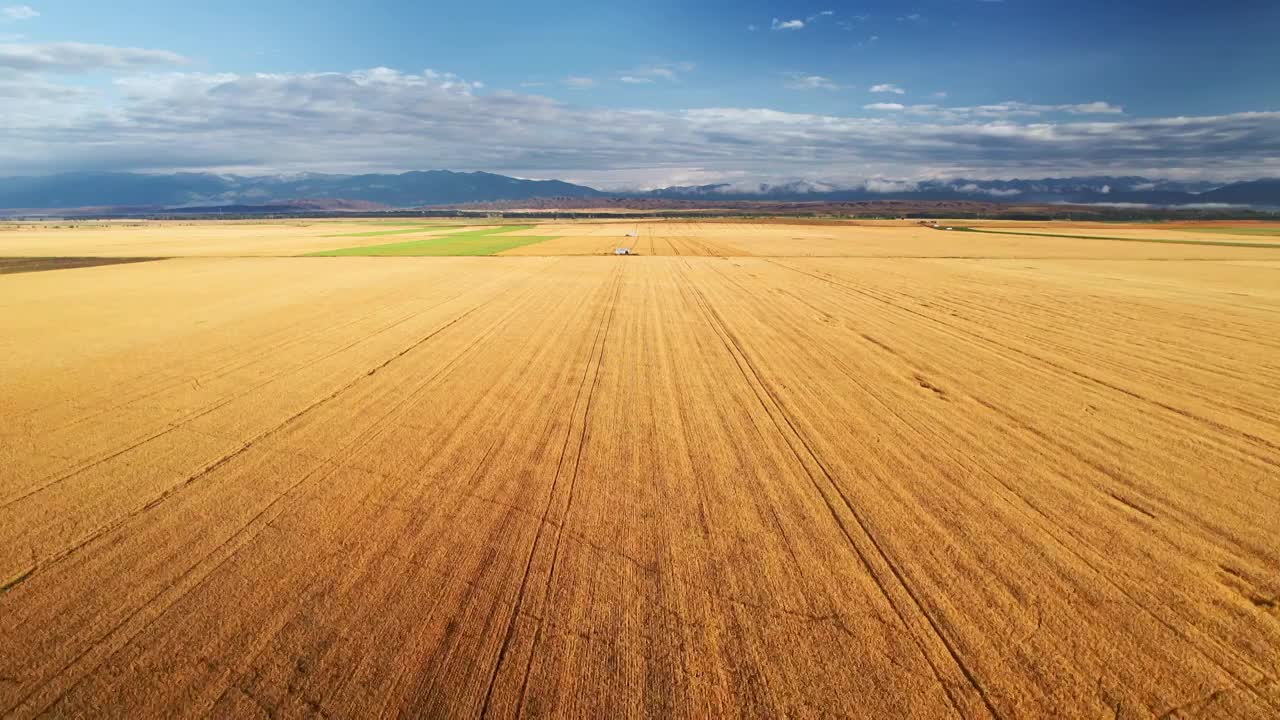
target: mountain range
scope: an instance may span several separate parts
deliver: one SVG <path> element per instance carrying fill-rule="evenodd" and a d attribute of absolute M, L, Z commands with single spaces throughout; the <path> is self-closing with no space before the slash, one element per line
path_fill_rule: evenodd
<path fill-rule="evenodd" d="M 160 175 L 127 173 L 71 173 L 46 176 L 0 178 L 0 208 L 51 209 L 90 207 L 172 207 L 285 204 L 294 201 L 359 201 L 387 208 L 397 208 L 544 197 L 588 197 L 605 195 L 595 190 L 565 182 L 526 180 L 481 172 L 419 171 L 400 174 L 335 175 L 313 174 L 252 177 L 198 173 Z"/>
<path fill-rule="evenodd" d="M 950 179 L 909 182 L 874 180 L 856 184 L 837 184 L 803 181 L 778 184 L 742 183 L 671 187 L 648 191 L 610 192 L 556 180 L 527 180 L 489 173 L 434 170 L 399 174 L 238 176 L 202 173 L 154 174 L 120 173 L 69 173 L 45 176 L 0 178 L 0 210 L 41 210 L 120 207 L 164 209 L 272 206 L 341 210 L 367 210 L 459 205 L 490 202 L 556 198 L 577 199 L 604 198 L 659 199 L 706 202 L 747 201 L 837 202 L 883 200 L 963 200 L 1010 203 L 1181 206 L 1235 205 L 1268 208 L 1280 208 L 1280 178 L 1221 184 L 1111 176 L 999 180 Z"/>
<path fill-rule="evenodd" d="M 1103 176 L 1014 180 L 930 180 L 915 182 L 870 181 L 860 186 L 840 187 L 803 181 L 778 185 L 723 184 L 666 188 L 647 193 L 651 196 L 673 199 L 768 200 L 837 202 L 883 200 L 973 201 L 1048 204 L 1060 203 L 1083 204 L 1177 206 L 1200 205 L 1241 205 L 1280 208 L 1280 179 L 1221 184 L 1147 179 L 1143 177 L 1109 177 Z"/>

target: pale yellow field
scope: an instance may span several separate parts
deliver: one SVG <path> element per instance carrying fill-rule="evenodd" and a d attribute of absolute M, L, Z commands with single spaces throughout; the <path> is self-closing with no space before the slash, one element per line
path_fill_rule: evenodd
<path fill-rule="evenodd" d="M 1280 250 L 945 233 L 908 227 L 711 223 L 570 223 L 528 231 L 562 238 L 518 249 L 609 253 L 635 227 L 638 257 L 198 257 L 0 276 L 0 716 L 477 717 L 1277 717 L 1280 695 Z M 141 239 L 49 230 L 20 239 L 24 254 L 81 256 L 164 245 L 169 256 L 322 250 L 316 230 L 250 226 L 148 230 Z"/>
<path fill-rule="evenodd" d="M 1271 236 L 1235 234 L 1224 230 L 1216 230 L 1211 224 L 1193 232 L 1179 227 L 1145 226 L 1119 226 L 1112 224 L 1065 224 L 1061 226 L 1022 224 L 991 226 L 981 223 L 958 221 L 968 226 L 1020 232 L 1028 235 L 1061 234 L 1136 239 L 1166 239 L 1190 241 L 1203 241 L 1210 240 L 1236 242 L 1272 244 L 1280 243 L 1280 234 Z"/>
<path fill-rule="evenodd" d="M 337 248 L 376 245 L 418 239 L 453 230 L 358 237 L 351 235 L 412 228 L 416 219 L 400 225 L 362 223 L 357 221 L 306 221 L 160 222 L 130 223 L 58 223 L 51 226 L 34 226 L 29 223 L 0 225 L 0 257 L 35 256 L 164 257 L 183 256 L 290 256 Z M 468 224 L 476 229 L 493 226 L 460 220 L 433 220 L 427 222 L 451 226 Z"/>

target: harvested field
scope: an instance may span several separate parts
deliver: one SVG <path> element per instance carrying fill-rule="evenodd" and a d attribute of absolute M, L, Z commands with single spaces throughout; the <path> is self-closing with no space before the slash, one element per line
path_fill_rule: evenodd
<path fill-rule="evenodd" d="M 0 224 L 0 256 L 74 255 L 108 257 L 129 256 L 253 256 L 296 255 L 342 247 L 385 244 L 389 241 L 382 232 L 411 230 L 415 237 L 433 232 L 455 232 L 459 222 L 423 223 L 418 221 L 398 222 L 393 225 L 371 225 L 367 221 L 349 220 L 263 221 L 129 222 L 54 224 Z"/>
<path fill-rule="evenodd" d="M 1185 236 L 1176 243 L 1161 243 L 1170 247 L 1156 250 L 1144 243 L 1077 237 L 1100 231 L 1073 227 L 1047 228 L 1040 224 L 1023 229 L 1005 225 L 978 236 L 972 233 L 949 232 L 909 222 L 870 224 L 833 224 L 674 222 L 539 224 L 538 233 L 556 238 L 511 250 L 501 254 L 529 256 L 602 255 L 624 247 L 639 255 L 735 257 L 873 257 L 900 258 L 1061 258 L 1200 259 L 1241 257 L 1229 248 L 1239 245 L 1269 253 L 1258 257 L 1274 256 L 1274 244 L 1263 237 L 1217 236 L 1137 230 L 1144 239 L 1168 234 Z"/>
<path fill-rule="evenodd" d="M 1108 228 L 1085 229 L 1069 228 L 1054 229 L 1050 228 L 1001 228 L 997 229 L 980 227 L 960 226 L 966 230 L 996 234 L 1031 235 L 1076 239 L 1107 240 L 1212 246 L 1229 246 L 1280 248 L 1275 241 L 1277 233 L 1269 233 L 1269 229 L 1225 230 L 1210 228 L 1187 230 Z"/>
<path fill-rule="evenodd" d="M 222 226 L 167 240 L 172 260 L 0 277 L 0 713 L 9 716 L 511 716 L 1194 717 L 1272 718 L 1280 707 L 1280 250 L 943 232 L 918 227 L 640 222 L 539 224 L 528 235 L 557 237 L 506 253 L 561 252 L 543 257 L 180 257 L 333 248 L 336 222 L 287 235 L 258 225 L 239 242 Z M 165 245 L 150 227 L 140 240 L 69 230 L 0 237 L 0 252 L 45 256 Z M 570 257 L 611 252 L 631 232 L 638 257 Z"/>

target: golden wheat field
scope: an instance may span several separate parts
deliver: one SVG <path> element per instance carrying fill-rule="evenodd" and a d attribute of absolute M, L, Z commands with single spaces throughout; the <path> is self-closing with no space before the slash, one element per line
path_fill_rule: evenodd
<path fill-rule="evenodd" d="M 912 223 L 559 222 L 508 233 L 548 238 L 485 257 L 296 257 L 304 253 L 432 238 L 443 229 L 359 236 L 397 228 L 337 219 L 329 222 L 23 224 L 0 229 L 0 545 L 0 715 L 11 717 L 783 717 L 925 718 L 1152 717 L 1273 718 L 1280 708 L 1280 239 L 1183 229 L 987 224 L 1005 234 L 937 230 Z M 83 267 L 106 258 L 166 258 Z M 1115 241 L 1048 236 L 1117 234 Z"/>

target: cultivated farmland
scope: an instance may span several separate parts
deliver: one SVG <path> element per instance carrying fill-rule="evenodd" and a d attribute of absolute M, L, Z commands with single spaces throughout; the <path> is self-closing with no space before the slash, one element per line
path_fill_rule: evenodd
<path fill-rule="evenodd" d="M 72 716 L 757 717 L 1276 717 L 1280 704 L 1280 254 L 1273 236 L 1114 226 L 1114 241 L 1096 227 L 984 225 L 1014 235 L 936 230 L 909 223 L 615 222 L 424 228 L 339 221 L 14 227 L 1 233 L 0 350 L 0 714 Z M 485 257 L 350 256 L 404 243 Z"/>

